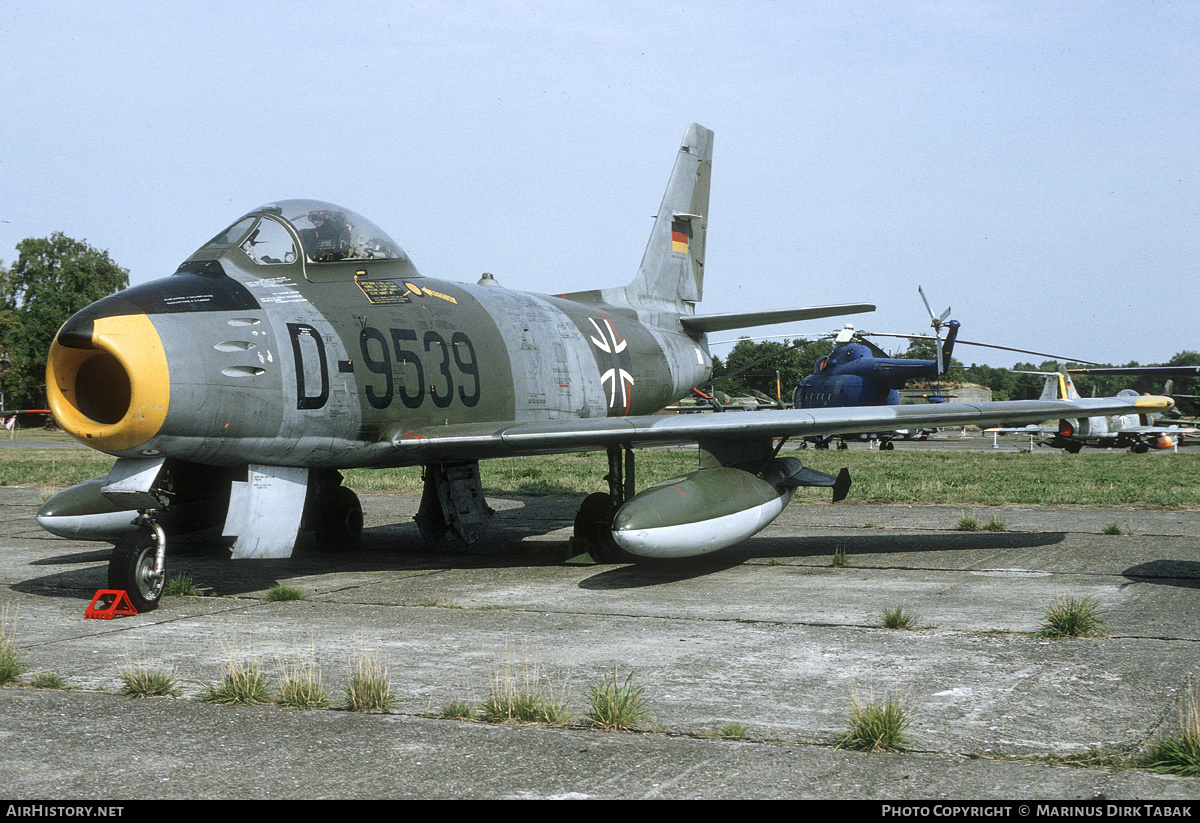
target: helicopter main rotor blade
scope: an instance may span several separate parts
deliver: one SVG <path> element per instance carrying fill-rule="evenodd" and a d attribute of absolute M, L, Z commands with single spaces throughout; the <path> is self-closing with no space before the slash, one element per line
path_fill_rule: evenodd
<path fill-rule="evenodd" d="M 1092 361 L 1065 357 L 1058 355 L 1036 351 L 966 340 L 958 337 L 957 344 L 991 348 L 1046 357 L 1061 362 L 1079 363 L 1089 365 L 1100 365 Z M 882 333 L 877 332 L 869 333 L 863 333 L 872 336 L 879 336 L 940 341 L 939 337 L 929 335 L 917 334 Z"/>

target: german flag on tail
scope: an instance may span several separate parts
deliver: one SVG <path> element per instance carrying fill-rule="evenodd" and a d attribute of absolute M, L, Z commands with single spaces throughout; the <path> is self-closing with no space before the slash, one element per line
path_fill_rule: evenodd
<path fill-rule="evenodd" d="M 690 240 L 692 231 L 690 221 L 684 220 L 676 219 L 672 221 L 672 251 L 684 254 L 688 253 Z"/>

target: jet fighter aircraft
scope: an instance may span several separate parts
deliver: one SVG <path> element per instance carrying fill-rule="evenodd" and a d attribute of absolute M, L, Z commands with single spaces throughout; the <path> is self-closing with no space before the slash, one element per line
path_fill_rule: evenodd
<path fill-rule="evenodd" d="M 989 430 L 1002 434 L 1016 434 L 1045 437 L 1041 445 L 1061 449 L 1072 454 L 1080 452 L 1084 447 L 1107 448 L 1128 448 L 1135 453 L 1147 453 L 1151 448 L 1167 449 L 1176 444 L 1181 436 L 1192 433 L 1196 430 L 1175 425 L 1165 426 L 1154 424 L 1158 415 L 1149 409 L 1125 414 L 1091 416 L 1083 418 L 1060 419 L 1056 427 L 1028 426 L 1016 429 L 995 428 Z M 1068 370 L 1046 375 L 1041 400 L 1052 400 L 1061 397 L 1076 399 L 1080 397 Z M 1121 373 L 1122 369 L 1075 369 L 1070 372 Z M 1118 396 L 1133 399 L 1147 396 L 1130 389 L 1118 392 Z"/>
<path fill-rule="evenodd" d="M 138 610 L 154 609 L 162 592 L 167 541 L 173 535 L 218 525 L 233 538 L 233 558 L 288 557 L 302 527 L 315 531 L 319 543 L 352 543 L 362 530 L 362 511 L 353 492 L 341 485 L 340 469 L 424 465 L 425 490 L 417 520 L 424 537 L 434 541 L 449 531 L 467 543 L 479 537 L 492 514 L 482 495 L 479 461 L 506 456 L 606 450 L 609 490 L 584 499 L 575 531 L 596 556 L 683 557 L 718 550 L 756 533 L 780 513 L 798 486 L 830 487 L 843 497 L 850 479 L 809 470 L 793 457 L 779 457 L 780 438 L 944 424 L 1007 423 L 1171 406 L 1163 397 L 873 408 L 792 410 L 668 417 L 652 414 L 707 382 L 711 369 L 707 333 L 872 310 L 864 303 L 731 314 L 697 314 L 703 286 L 713 133 L 695 123 L 687 129 L 640 268 L 627 286 L 547 296 L 508 290 L 488 276 L 471 285 L 423 276 L 395 240 L 351 210 L 318 201 L 284 200 L 252 210 L 200 247 L 173 275 L 104 298 L 70 318 L 55 337 L 47 369 L 49 401 L 60 424 L 77 439 L 118 459 L 108 475 L 70 488 L 50 499 L 39 512 L 40 525 L 58 535 L 116 542 L 109 566 L 109 588 L 126 590 Z M 698 442 L 699 469 L 636 494 L 633 447 Z"/>

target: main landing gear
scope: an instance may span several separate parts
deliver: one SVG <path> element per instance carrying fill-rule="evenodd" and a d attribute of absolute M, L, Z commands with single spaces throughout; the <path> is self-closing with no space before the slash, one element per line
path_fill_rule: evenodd
<path fill-rule="evenodd" d="M 360 500 L 354 491 L 344 486 L 326 487 L 317 497 L 310 516 L 314 533 L 319 546 L 324 549 L 353 547 L 359 543 L 364 528 L 364 517 Z"/>
<path fill-rule="evenodd" d="M 612 524 L 614 516 L 628 498 L 633 496 L 636 488 L 634 454 L 631 448 L 612 447 L 608 449 L 609 472 L 605 478 L 609 484 L 609 493 L 593 493 L 585 498 L 575 518 L 574 538 L 583 545 L 594 560 L 605 563 L 630 561 L 631 557 L 614 542 L 612 535 Z"/>

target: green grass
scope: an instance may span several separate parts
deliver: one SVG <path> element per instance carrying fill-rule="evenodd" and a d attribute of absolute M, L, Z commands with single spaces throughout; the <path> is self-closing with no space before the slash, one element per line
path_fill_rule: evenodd
<path fill-rule="evenodd" d="M 505 661 L 492 673 L 490 693 L 480 708 L 478 717 L 488 722 L 497 723 L 516 722 L 561 725 L 570 721 L 570 713 L 566 700 L 557 696 L 536 663 L 525 662 L 519 668 L 506 656 Z"/>
<path fill-rule="evenodd" d="M 1163 455 L 1158 460 L 1122 452 L 1088 452 L 1066 461 L 1057 451 L 1036 454 L 979 452 L 901 451 L 887 453 L 885 461 L 874 451 L 805 452 L 804 464 L 833 474 L 845 465 L 853 476 L 852 501 L 993 506 L 1006 504 L 1120 506 L 1166 508 L 1200 507 L 1200 462 L 1189 454 Z M 606 490 L 602 479 L 607 469 L 605 454 L 598 452 L 487 461 L 483 467 L 483 483 L 487 494 L 550 495 L 577 495 Z M 697 468 L 695 449 L 637 451 L 639 487 Z M 362 491 L 421 490 L 420 469 L 350 470 L 345 484 Z M 811 493 L 801 490 L 797 496 L 803 499 Z"/>
<path fill-rule="evenodd" d="M 723 738 L 741 740 L 747 737 L 748 731 L 745 725 L 737 722 L 729 722 L 722 725 L 718 732 L 719 736 Z"/>
<path fill-rule="evenodd" d="M 107 474 L 114 464 L 114 458 L 86 448 L 35 448 L 15 447 L 5 450 L 5 459 L 0 462 L 0 485 L 11 486 L 43 486 L 63 488 L 97 476 Z"/>
<path fill-rule="evenodd" d="M 39 673 L 33 677 L 31 684 L 34 688 L 43 689 L 59 690 L 66 689 L 66 682 L 64 678 L 56 673 Z"/>
<path fill-rule="evenodd" d="M 163 592 L 163 596 L 201 596 L 201 591 L 191 577 L 183 575 L 177 575 L 168 578 L 165 582 Z"/>
<path fill-rule="evenodd" d="M 508 688 L 500 691 L 495 691 L 485 700 L 480 709 L 479 716 L 482 720 L 493 723 L 505 723 L 510 722 L 561 725 L 569 721 L 570 713 L 566 706 L 544 696 L 536 691 L 527 691 L 516 688 Z"/>
<path fill-rule="evenodd" d="M 881 627 L 889 629 L 906 630 L 911 630 L 917 628 L 918 616 L 914 613 L 909 611 L 905 611 L 901 605 L 893 608 L 884 608 L 882 615 Z"/>
<path fill-rule="evenodd" d="M 1099 605 L 1092 597 L 1075 598 L 1070 596 L 1058 597 L 1046 610 L 1042 626 L 1033 634 L 1038 638 L 1069 638 L 1102 636 L 1104 622 Z"/>
<path fill-rule="evenodd" d="M 276 602 L 302 600 L 306 598 L 305 593 L 300 589 L 280 584 L 277 584 L 268 590 L 264 597 L 265 601 L 270 602 Z"/>
<path fill-rule="evenodd" d="M 885 455 L 865 450 L 823 452 L 810 450 L 803 455 L 806 466 L 833 474 L 845 465 L 855 480 L 850 499 L 865 502 L 994 506 L 1003 504 L 1086 505 L 1102 507 L 1200 508 L 1200 462 L 1187 453 L 1152 456 L 1089 451 L 1066 460 L 1061 453 L 897 451 Z M 481 472 L 485 493 L 493 495 L 579 495 L 606 490 L 607 461 L 603 451 L 486 461 Z M 0 465 L 0 485 L 63 487 L 108 472 L 114 460 L 87 449 L 8 448 Z M 637 467 L 640 488 L 691 470 L 698 466 L 695 448 L 638 450 Z M 361 492 L 421 492 L 421 471 L 418 467 L 401 469 L 353 469 L 346 472 L 346 485 Z M 818 492 L 801 490 L 798 498 L 814 497 Z"/>
<path fill-rule="evenodd" d="M 1192 777 L 1200 777 L 1200 732 L 1194 731 L 1181 733 L 1159 740 L 1145 758 L 1144 763 L 1146 767 L 1161 773 Z"/>
<path fill-rule="evenodd" d="M 995 516 L 994 516 L 982 527 L 984 531 L 997 532 L 1002 532 L 1006 530 L 1006 524 Z"/>
<path fill-rule="evenodd" d="M 391 689 L 387 670 L 367 650 L 359 650 L 352 659 L 350 679 L 344 690 L 344 707 L 349 711 L 369 713 L 386 713 L 391 711 L 398 702 Z"/>
<path fill-rule="evenodd" d="M 125 696 L 136 699 L 170 696 L 175 697 L 181 693 L 174 675 L 169 672 L 150 669 L 142 662 L 130 662 L 119 669 L 119 675 L 122 681 L 122 685 L 118 692 Z"/>
<path fill-rule="evenodd" d="M 1123 529 L 1119 524 L 1113 523 L 1104 527 L 1101 533 L 1105 535 L 1121 535 L 1125 533 Z"/>
<path fill-rule="evenodd" d="M 204 684 L 202 693 L 197 699 L 203 702 L 230 705 L 260 705 L 272 702 L 268 676 L 262 670 L 258 660 L 238 661 L 231 658 L 224 664 L 221 681 L 214 683 Z"/>
<path fill-rule="evenodd" d="M 612 730 L 627 730 L 639 728 L 652 721 L 652 713 L 646 700 L 644 686 L 634 686 L 632 679 L 632 671 L 622 682 L 615 667 L 612 674 L 605 677 L 601 684 L 589 687 L 589 710 L 585 717 L 591 724 L 600 728 Z"/>
<path fill-rule="evenodd" d="M 896 694 L 885 693 L 882 699 L 877 702 L 872 695 L 864 700 L 853 689 L 850 694 L 851 706 L 847 714 L 848 728 L 837 740 L 835 748 L 873 752 L 886 751 L 904 751 L 911 747 L 912 741 L 908 734 L 913 712 L 906 699 Z"/>
<path fill-rule="evenodd" d="M 850 566 L 850 562 L 845 549 L 841 547 L 836 547 L 831 562 L 831 566 L 841 568 Z"/>
<path fill-rule="evenodd" d="M 0 615 L 0 685 L 8 684 L 15 681 L 24 670 L 21 652 L 16 640 L 15 627 L 14 622 L 9 619 L 7 605 Z"/>
<path fill-rule="evenodd" d="M 305 710 L 329 708 L 330 698 L 322 686 L 322 678 L 315 660 L 315 653 L 310 651 L 307 655 L 295 658 L 282 664 L 275 702 L 280 705 Z"/>
<path fill-rule="evenodd" d="M 476 711 L 473 705 L 469 701 L 459 700 L 452 700 L 440 710 L 439 716 L 443 719 L 470 720 L 476 718 Z"/>
<path fill-rule="evenodd" d="M 963 516 L 958 522 L 955 530 L 969 532 L 975 532 L 980 530 L 980 523 L 974 518 Z"/>
<path fill-rule="evenodd" d="M 1200 778 L 1200 696 L 1189 677 L 1180 702 L 1180 728 L 1178 732 L 1160 738 L 1141 760 L 1141 765 L 1161 773 Z"/>

